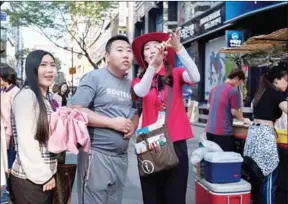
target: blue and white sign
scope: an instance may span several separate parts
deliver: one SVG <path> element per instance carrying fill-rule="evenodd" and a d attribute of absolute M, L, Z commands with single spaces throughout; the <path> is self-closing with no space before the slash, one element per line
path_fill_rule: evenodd
<path fill-rule="evenodd" d="M 1 11 L 1 22 L 4 21 L 6 21 L 7 17 L 7 16 L 6 12 Z"/>
<path fill-rule="evenodd" d="M 239 47 L 244 43 L 244 32 L 240 31 L 232 30 L 226 30 L 226 45 L 228 48 L 232 48 Z"/>

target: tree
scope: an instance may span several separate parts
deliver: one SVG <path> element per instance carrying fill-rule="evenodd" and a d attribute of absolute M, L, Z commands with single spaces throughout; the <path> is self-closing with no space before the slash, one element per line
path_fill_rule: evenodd
<path fill-rule="evenodd" d="M 104 28 L 104 23 L 106 19 L 111 19 L 113 14 L 110 10 L 116 7 L 116 3 L 109 1 L 87 2 L 55 2 L 34 1 L 30 2 L 10 2 L 10 5 L 6 12 L 10 22 L 14 26 L 18 25 L 35 29 L 42 34 L 51 42 L 56 46 L 63 49 L 68 50 L 76 54 L 85 56 L 90 63 L 95 68 L 97 68 L 90 55 L 89 50 L 98 40 Z M 73 49 L 65 47 L 64 42 L 61 43 L 60 40 L 64 41 L 63 39 L 68 36 L 69 36 L 71 40 L 75 41 L 78 47 Z"/>

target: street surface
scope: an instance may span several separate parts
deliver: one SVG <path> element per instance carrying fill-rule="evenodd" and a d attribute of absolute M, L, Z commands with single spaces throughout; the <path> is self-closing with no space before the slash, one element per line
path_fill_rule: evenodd
<path fill-rule="evenodd" d="M 128 152 L 129 156 L 129 161 L 128 174 L 124 191 L 124 195 L 123 197 L 122 204 L 142 204 L 142 196 L 139 178 L 137 166 L 137 162 L 135 152 L 134 154 L 133 139 L 130 143 Z M 192 151 L 198 147 L 199 136 L 204 132 L 204 128 L 195 126 L 193 126 L 193 130 L 195 138 L 187 140 L 189 156 L 189 159 Z M 191 165 L 190 165 L 187 191 L 186 204 L 194 204 L 194 176 Z M 78 204 L 77 185 L 77 174 L 74 183 L 72 195 L 71 204 Z M 68 154 L 66 158 L 66 163 L 77 163 L 77 156 Z"/>

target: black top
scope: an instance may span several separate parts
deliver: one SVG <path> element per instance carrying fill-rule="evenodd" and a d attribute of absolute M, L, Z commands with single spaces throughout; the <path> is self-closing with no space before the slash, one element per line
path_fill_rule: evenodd
<path fill-rule="evenodd" d="M 256 119 L 267 120 L 275 122 L 278 118 L 280 118 L 282 114 L 282 110 L 279 108 L 279 104 L 282 102 L 287 100 L 287 92 L 284 92 L 278 91 L 272 88 L 267 88 L 265 92 L 263 94 L 259 101 L 253 109 L 254 109 L 254 118 Z"/>
<path fill-rule="evenodd" d="M 66 106 L 67 104 L 67 99 L 65 95 L 64 93 L 64 95 L 60 94 L 60 95 L 62 98 L 62 102 L 61 106 Z"/>

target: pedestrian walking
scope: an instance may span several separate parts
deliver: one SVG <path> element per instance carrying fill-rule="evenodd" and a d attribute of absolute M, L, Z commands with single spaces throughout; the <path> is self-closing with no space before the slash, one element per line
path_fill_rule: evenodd
<path fill-rule="evenodd" d="M 287 92 L 285 92 L 288 87 L 288 69 L 283 65 L 273 67 L 266 73 L 262 76 L 260 85 L 254 97 L 253 108 L 254 119 L 253 123 L 249 128 L 247 138 L 245 143 L 243 155 L 250 163 L 252 174 L 256 175 L 256 181 L 260 184 L 260 188 L 256 189 L 252 186 L 254 202 L 252 203 L 261 204 L 275 204 L 276 202 L 275 195 L 278 183 L 277 180 L 279 172 L 279 157 L 277 145 L 277 134 L 274 127 L 276 120 L 280 118 L 283 112 L 288 114 L 288 109 Z M 257 182 L 252 181 L 252 184 Z"/>
<path fill-rule="evenodd" d="M 67 106 L 68 100 L 69 102 L 69 97 L 68 97 L 70 92 L 69 88 L 67 84 L 67 83 L 63 82 L 65 83 L 60 84 L 58 90 L 58 92 L 53 95 L 53 99 L 57 102 L 60 107 L 63 106 Z"/>
<path fill-rule="evenodd" d="M 78 192 L 79 204 L 120 204 L 122 201 L 123 191 L 127 173 L 128 163 L 127 151 L 129 140 L 134 132 L 138 125 L 138 119 L 137 110 L 133 108 L 133 104 L 131 96 L 131 80 L 126 77 L 126 73 L 131 67 L 133 56 L 129 41 L 126 36 L 118 35 L 109 39 L 105 47 L 107 67 L 89 72 L 82 79 L 77 89 L 73 103 L 73 107 L 87 113 L 89 121 L 89 132 L 91 137 L 92 153 L 89 158 L 87 154 L 80 150 L 78 157 Z M 86 175 L 88 166 L 90 167 L 89 174 Z M 84 180 L 89 176 L 88 180 Z"/>
<path fill-rule="evenodd" d="M 57 170 L 57 162 L 56 155 L 51 153 L 47 149 L 47 144 L 49 132 L 49 118 L 53 110 L 47 96 L 49 90 L 49 86 L 52 84 L 56 74 L 56 67 L 55 60 L 52 54 L 42 50 L 37 50 L 29 53 L 27 57 L 25 67 L 26 79 L 23 87 L 16 96 L 12 108 L 12 128 L 16 153 L 16 158 L 13 164 L 11 173 L 12 187 L 12 191 L 15 198 L 15 204 L 51 204 L 53 199 L 53 194 L 55 186 L 55 181 L 54 176 Z"/>
<path fill-rule="evenodd" d="M 179 159 L 179 164 L 172 169 L 144 177 L 140 177 L 143 199 L 144 204 L 158 204 L 162 203 L 173 204 L 184 204 L 186 199 L 186 195 L 189 165 L 188 167 L 188 153 L 186 140 L 194 136 L 186 113 L 182 96 L 182 88 L 184 84 L 191 85 L 200 81 L 200 75 L 197 67 L 183 46 L 180 42 L 180 30 L 178 27 L 175 32 L 171 32 L 171 34 L 163 33 L 151 33 L 142 35 L 134 40 L 132 46 L 135 57 L 137 61 L 144 71 L 138 77 L 133 80 L 133 89 L 136 96 L 142 98 L 142 127 L 149 126 L 157 121 L 159 112 L 165 110 L 168 98 L 168 86 L 173 86 L 173 95 L 171 107 L 167 121 L 167 126 L 170 138 L 173 142 L 176 153 Z M 185 68 L 175 68 L 175 51 L 183 64 Z"/>
<path fill-rule="evenodd" d="M 0 73 L 1 87 L 3 87 L 3 90 L 1 92 L 1 120 L 3 120 L 3 128 L 5 132 L 5 137 L 7 152 L 8 158 L 7 183 L 6 191 L 4 193 L 1 198 L 1 204 L 7 203 L 10 199 L 10 191 L 11 185 L 10 174 L 13 162 L 14 162 L 16 153 L 14 148 L 14 144 L 12 138 L 11 140 L 12 135 L 11 122 L 11 109 L 14 98 L 17 93 L 18 93 L 19 89 L 17 85 L 16 84 L 17 76 L 15 70 L 7 65 L 8 64 L 2 65 L 1 66 Z"/>
<path fill-rule="evenodd" d="M 232 128 L 234 118 L 245 123 L 249 124 L 252 122 L 248 119 L 244 118 L 240 111 L 241 101 L 241 96 L 238 88 L 243 82 L 245 78 L 244 72 L 240 69 L 236 68 L 231 71 L 228 76 L 228 79 L 223 83 L 214 87 L 210 92 L 208 102 L 209 113 L 206 127 L 206 131 L 207 139 L 216 143 L 225 151 L 233 151 Z"/>

